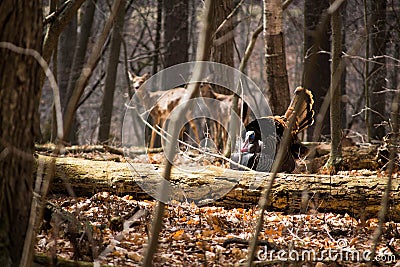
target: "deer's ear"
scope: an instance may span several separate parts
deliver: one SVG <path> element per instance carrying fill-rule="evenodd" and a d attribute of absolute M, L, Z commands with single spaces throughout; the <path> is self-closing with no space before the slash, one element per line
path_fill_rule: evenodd
<path fill-rule="evenodd" d="M 145 80 L 149 79 L 151 75 L 150 74 L 148 71 L 147 73 L 146 73 L 141 77 Z"/>
<path fill-rule="evenodd" d="M 128 75 L 130 80 L 133 81 L 134 81 L 134 79 L 138 76 L 133 72 L 128 70 Z"/>

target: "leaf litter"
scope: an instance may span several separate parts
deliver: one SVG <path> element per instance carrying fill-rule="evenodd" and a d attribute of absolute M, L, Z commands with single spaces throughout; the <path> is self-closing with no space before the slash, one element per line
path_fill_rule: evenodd
<path fill-rule="evenodd" d="M 139 266 L 142 261 L 151 225 L 152 215 L 156 201 L 136 201 L 133 196 L 127 195 L 121 197 L 107 192 L 100 192 L 89 198 L 76 198 L 61 196 L 52 196 L 49 201 L 55 208 L 44 223 L 37 237 L 36 252 L 51 256 L 55 255 L 66 259 L 92 262 L 96 260 L 105 265 L 124 266 Z M 260 265 L 278 266 L 285 262 L 295 266 L 332 266 L 364 266 L 372 246 L 372 235 L 378 224 L 377 219 L 357 220 L 348 214 L 320 213 L 311 210 L 309 213 L 289 215 L 279 212 L 267 212 L 261 233 L 259 249 L 256 255 L 256 262 Z M 172 203 L 167 206 L 164 218 L 164 225 L 160 235 L 158 251 L 154 260 L 154 266 L 236 266 L 245 262 L 248 250 L 248 242 L 252 237 L 258 212 L 257 207 L 245 208 L 228 208 L 216 206 L 205 206 L 201 207 L 188 203 Z M 400 252 L 400 223 L 389 222 L 385 224 L 383 237 L 379 244 L 377 251 L 380 266 L 393 266 Z"/>

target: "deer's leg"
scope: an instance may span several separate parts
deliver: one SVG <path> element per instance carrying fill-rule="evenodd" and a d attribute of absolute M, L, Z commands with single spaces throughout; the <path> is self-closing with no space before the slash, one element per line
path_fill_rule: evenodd
<path fill-rule="evenodd" d="M 200 139 L 198 131 L 197 126 L 194 120 L 190 120 L 189 123 L 190 127 L 192 130 L 195 136 L 195 140 L 198 145 L 200 143 Z"/>
<path fill-rule="evenodd" d="M 150 144 L 149 148 L 154 148 L 155 141 L 156 137 L 156 133 L 157 134 L 155 130 L 157 128 L 157 125 L 160 125 L 160 118 L 158 116 L 154 116 L 153 118 L 154 124 L 153 122 L 153 126 L 155 129 L 151 129 L 152 133 L 151 134 Z"/>

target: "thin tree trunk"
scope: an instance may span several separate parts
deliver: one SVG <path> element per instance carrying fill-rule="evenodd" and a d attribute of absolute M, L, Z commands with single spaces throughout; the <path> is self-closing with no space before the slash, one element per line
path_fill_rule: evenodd
<path fill-rule="evenodd" d="M 0 52 L 0 58 L 8 64 L 0 64 L 0 124 L 0 227 L 0 266 L 18 266 L 21 260 L 25 237 L 28 225 L 32 196 L 33 172 L 34 162 L 33 154 L 34 146 L 34 118 L 38 110 L 40 94 L 40 67 L 32 56 L 22 55 L 5 48 L 6 42 L 25 48 L 41 52 L 42 36 L 42 1 L 3 0 L 0 6 L 0 23 L 1 27 L 0 36 L 1 45 Z M 33 252 L 29 257 L 28 262 L 32 260 Z"/>
<path fill-rule="evenodd" d="M 153 75 L 157 73 L 158 71 L 159 60 L 160 52 L 161 41 L 162 19 L 162 12 L 163 0 L 157 0 L 157 19 L 156 30 L 155 45 L 154 49 L 155 53 L 153 60 L 153 64 L 152 73 Z"/>
<path fill-rule="evenodd" d="M 233 9 L 233 0 L 215 0 L 211 2 L 212 16 L 212 20 L 211 24 L 212 28 L 212 32 L 214 36 L 213 42 L 211 47 L 210 58 L 211 61 L 216 62 L 227 65 L 234 68 L 234 44 L 233 25 L 233 21 L 234 17 L 231 17 L 228 21 L 224 22 Z M 231 91 L 221 86 L 213 86 L 214 91 L 218 93 L 227 94 L 232 94 Z M 216 31 L 223 22 L 224 26 L 217 32 Z M 224 78 L 229 79 L 229 77 L 221 77 Z"/>
<path fill-rule="evenodd" d="M 398 114 L 400 103 L 400 93 L 396 92 L 395 97 L 394 104 L 397 105 L 397 113 L 393 113 L 391 117 L 392 117 L 393 124 L 396 124 L 398 128 L 400 122 L 399 119 L 399 112 Z M 392 88 L 397 90 L 399 91 L 400 88 L 398 88 L 399 83 L 398 76 L 400 71 L 400 67 L 399 66 L 395 66 L 392 73 L 391 86 Z M 394 58 L 400 58 L 400 43 L 398 42 L 397 41 L 394 45 Z M 398 31 L 397 36 L 400 37 L 400 33 Z"/>
<path fill-rule="evenodd" d="M 331 15 L 332 43 L 332 47 L 331 80 L 330 95 L 331 93 L 330 112 L 331 136 L 331 148 L 330 157 L 327 163 L 328 167 L 331 168 L 336 173 L 339 169 L 342 161 L 341 144 L 342 135 L 341 124 L 341 82 L 335 81 L 335 79 L 341 79 L 341 74 L 338 78 L 337 72 L 340 72 L 339 65 L 341 60 L 342 48 L 342 39 L 341 18 L 340 9 L 339 9 Z M 331 4 L 336 1 L 335 0 L 331 0 Z"/>
<path fill-rule="evenodd" d="M 60 97 L 63 101 L 66 97 L 66 95 L 69 79 L 69 74 L 71 73 L 71 69 L 73 61 L 73 57 L 71 57 L 71 51 L 74 51 L 76 47 L 77 37 L 77 16 L 75 15 L 68 24 L 60 35 L 58 45 L 58 49 L 57 66 L 58 64 L 57 73 L 57 79 L 60 92 Z M 55 111 L 53 107 L 52 137 L 52 141 L 55 141 L 57 127 L 55 117 Z"/>
<path fill-rule="evenodd" d="M 63 114 L 65 118 L 66 114 L 66 111 L 68 103 L 70 100 L 72 95 L 78 79 L 81 73 L 84 64 L 87 47 L 94 17 L 95 7 L 96 0 L 91 1 L 87 1 L 82 8 L 81 13 L 82 20 L 80 28 L 80 32 L 78 37 L 77 44 L 73 57 L 73 61 L 70 73 L 69 78 L 66 94 L 62 100 Z M 72 143 L 77 143 L 77 126 L 76 117 L 74 117 L 74 126 L 72 130 L 64 133 L 65 141 L 68 141 Z"/>
<path fill-rule="evenodd" d="M 345 54 L 347 52 L 346 43 L 346 20 L 348 15 L 347 10 L 347 2 L 342 3 L 343 12 L 341 12 L 341 20 L 342 28 L 341 26 L 342 46 L 342 50 Z M 348 103 L 347 99 L 343 98 L 343 100 L 341 97 L 341 129 L 345 129 L 346 131 L 347 121 L 348 107 L 347 103 Z M 345 64 L 344 63 L 341 78 L 341 95 L 343 96 L 347 96 L 346 84 L 347 80 L 347 69 Z"/>
<path fill-rule="evenodd" d="M 68 2 L 67 6 L 64 8 L 60 14 L 55 14 L 53 18 L 48 20 L 50 21 L 43 41 L 43 55 L 42 55 L 46 62 L 50 62 L 51 56 L 53 52 L 57 45 L 57 41 L 59 36 L 71 19 L 76 15 L 77 11 L 85 0 L 73 0 Z M 42 73 L 41 80 L 41 86 L 43 83 L 44 73 Z"/>
<path fill-rule="evenodd" d="M 188 10 L 189 4 L 187 0 L 163 0 L 164 14 L 164 45 L 166 49 L 165 58 L 165 67 L 167 67 L 186 62 L 188 61 L 188 51 L 189 47 L 188 36 Z"/>
<path fill-rule="evenodd" d="M 54 103 L 53 102 L 52 109 L 52 114 L 51 119 L 50 117 L 51 122 L 47 128 L 47 137 L 45 133 L 45 135 L 43 139 L 43 141 L 47 142 L 52 141 L 54 142 L 56 135 L 57 137 L 57 133 L 56 116 L 56 111 Z M 53 59 L 52 57 L 53 63 L 53 73 L 58 73 L 58 50 L 55 50 L 53 54 Z M 50 0 L 50 11 L 51 13 L 55 11 L 58 7 L 58 1 L 54 0 Z M 57 39 L 57 47 L 58 45 L 59 39 L 58 41 Z"/>
<path fill-rule="evenodd" d="M 99 142 L 106 142 L 109 138 L 110 129 L 115 87 L 117 70 L 118 68 L 119 59 L 122 37 L 123 28 L 124 24 L 125 8 L 123 4 L 121 4 L 118 11 L 116 21 L 114 25 L 112 34 L 111 39 L 111 45 L 108 66 L 103 99 L 102 104 L 100 115 Z"/>
<path fill-rule="evenodd" d="M 282 20 L 282 1 L 278 0 L 264 0 L 264 8 L 263 12 L 264 18 L 264 28 L 265 50 L 266 73 L 267 85 L 266 92 L 272 113 L 278 115 L 283 115 L 290 102 L 290 94 L 286 66 L 285 45 L 284 40 Z"/>
<path fill-rule="evenodd" d="M 371 136 L 370 115 L 370 104 L 369 73 L 370 75 L 369 68 L 369 61 L 367 60 L 365 61 L 364 76 L 364 84 L 365 106 L 365 112 L 364 116 L 365 124 L 367 132 L 367 141 L 370 142 Z M 369 28 L 370 26 L 368 16 L 368 0 L 363 0 L 364 10 L 364 16 L 365 38 L 365 58 L 368 59 L 370 54 L 370 43 Z"/>
<path fill-rule="evenodd" d="M 93 71 L 99 60 L 101 55 L 101 51 L 105 43 L 113 24 L 117 11 L 122 0 L 114 0 L 112 8 L 111 13 L 105 24 L 103 29 L 95 45 L 94 46 L 85 66 L 84 69 L 76 82 L 76 85 L 70 100 L 68 103 L 65 114 L 64 125 L 64 132 L 65 136 L 69 131 L 70 132 L 74 117 L 78 106 L 79 100 L 83 93 L 85 87 Z"/>
<path fill-rule="evenodd" d="M 371 99 L 370 107 L 372 110 L 370 117 L 371 138 L 381 140 L 385 135 L 385 129 L 382 123 L 386 119 L 385 102 L 385 98 L 386 94 L 381 92 L 386 89 L 386 77 L 387 73 L 385 57 L 378 57 L 386 54 L 386 33 L 385 29 L 386 21 L 386 1 L 382 1 L 370 0 L 371 10 L 371 18 L 370 25 L 374 25 L 371 28 L 372 30 L 370 34 L 370 41 L 371 55 L 379 58 L 373 59 L 378 63 L 373 63 L 370 74 L 370 101 Z"/>
<path fill-rule="evenodd" d="M 330 29 L 329 22 L 321 28 L 321 20 L 323 12 L 329 7 L 329 0 L 314 1 L 312 0 L 305 0 L 304 5 L 304 65 L 302 86 L 312 91 L 314 98 L 314 111 L 319 115 L 324 98 L 330 87 L 330 55 L 327 53 L 318 53 L 322 51 L 330 52 Z M 321 135 L 325 136 L 330 134 L 329 119 L 327 113 L 322 122 Z M 308 140 L 311 140 L 314 135 L 315 124 L 307 129 Z"/>

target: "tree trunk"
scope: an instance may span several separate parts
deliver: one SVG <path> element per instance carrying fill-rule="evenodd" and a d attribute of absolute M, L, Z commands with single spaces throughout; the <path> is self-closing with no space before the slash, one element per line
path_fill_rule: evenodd
<path fill-rule="evenodd" d="M 320 25 L 321 17 L 323 13 L 329 6 L 329 0 L 321 0 L 317 1 L 309 0 L 305 0 L 304 5 L 304 57 L 303 86 L 312 91 L 314 98 L 314 108 L 315 114 L 319 114 L 324 98 L 330 87 L 330 55 L 326 53 L 317 53 L 321 51 L 330 51 L 330 29 L 329 24 L 325 25 Z M 323 120 L 323 124 L 321 130 L 321 135 L 325 136 L 330 134 L 329 119 L 328 114 L 326 114 Z M 307 129 L 308 140 L 311 140 L 314 134 L 315 124 Z"/>
<path fill-rule="evenodd" d="M 32 196 L 33 172 L 34 126 L 34 115 L 38 113 L 38 109 L 40 94 L 40 83 L 39 74 L 42 70 L 33 57 L 16 53 L 4 48 L 0 48 L 0 57 L 5 64 L 0 64 L 0 151 L 1 155 L 0 164 L 0 266 L 18 266 L 21 259 L 29 218 Z M 0 42 L 10 42 L 18 47 L 33 49 L 41 53 L 42 35 L 42 1 L 3 0 L 0 6 L 0 23 L 1 27 Z"/>
<path fill-rule="evenodd" d="M 333 169 L 336 174 L 339 169 L 342 162 L 341 143 L 342 136 L 341 123 L 341 91 L 342 77 L 339 65 L 341 60 L 342 48 L 342 44 L 341 13 L 339 8 L 331 16 L 332 44 L 331 50 L 332 52 L 331 75 L 331 80 L 330 93 L 331 97 L 330 108 L 331 141 L 331 150 L 329 159 L 327 163 L 328 167 Z M 334 1 L 336 0 L 331 0 L 331 5 Z"/>
<path fill-rule="evenodd" d="M 189 4 L 187 0 L 167 0 L 163 1 L 164 13 L 164 45 L 166 49 L 164 61 L 165 61 L 165 68 L 181 63 L 188 62 L 188 51 L 189 47 L 188 36 L 188 10 Z"/>
<path fill-rule="evenodd" d="M 271 110 L 274 115 L 281 115 L 285 114 L 286 109 L 289 105 L 290 101 L 290 94 L 286 66 L 285 45 L 284 40 L 282 20 L 282 1 L 278 0 L 264 0 L 264 28 L 265 50 L 267 85 L 266 92 Z"/>
<path fill-rule="evenodd" d="M 58 66 L 57 79 L 60 92 L 60 98 L 63 102 L 63 107 L 65 107 L 68 83 L 69 83 L 69 77 L 72 69 L 73 60 L 73 56 L 71 56 L 71 51 L 75 51 L 77 44 L 77 16 L 75 15 L 65 28 L 63 32 L 60 35 L 58 46 Z"/>
<path fill-rule="evenodd" d="M 73 57 L 73 61 L 70 74 L 69 79 L 67 90 L 64 99 L 61 99 L 61 102 L 65 118 L 65 113 L 68 102 L 69 102 L 76 84 L 76 82 L 80 75 L 84 64 L 86 52 L 94 16 L 96 0 L 91 1 L 87 1 L 83 6 L 81 12 L 81 16 L 82 20 L 76 48 Z M 78 143 L 77 130 L 77 125 L 76 116 L 75 116 L 73 125 L 74 125 L 70 131 L 64 133 L 64 139 L 74 144 Z"/>
<path fill-rule="evenodd" d="M 153 58 L 153 62 L 152 73 L 153 75 L 157 73 L 158 72 L 159 64 L 160 50 L 161 44 L 161 40 L 162 20 L 162 12 L 163 0 L 157 0 L 157 16 L 156 33 L 155 42 L 154 46 L 155 54 Z"/>
<path fill-rule="evenodd" d="M 109 139 L 111 120 L 113 105 L 116 77 L 118 67 L 120 51 L 121 44 L 123 31 L 125 11 L 125 7 L 122 3 L 119 8 L 115 24 L 114 23 L 111 39 L 111 45 L 108 66 L 103 99 L 102 104 L 100 115 L 99 142 L 105 142 Z"/>
<path fill-rule="evenodd" d="M 210 59 L 211 61 L 227 65 L 234 68 L 234 42 L 233 21 L 234 17 L 231 17 L 228 21 L 224 22 L 233 9 L 233 0 L 214 0 L 211 4 L 212 20 L 211 25 L 212 29 L 211 30 L 214 37 L 211 48 L 210 55 Z M 231 91 L 221 86 L 213 86 L 214 91 L 218 93 L 227 94 L 232 94 Z M 222 22 L 224 25 L 217 33 L 216 31 L 221 25 Z M 222 77 L 228 79 L 230 77 Z M 229 84 L 228 82 L 225 84 Z"/>
<path fill-rule="evenodd" d="M 75 15 L 65 28 L 63 32 L 60 35 L 58 44 L 57 71 L 57 78 L 60 94 L 60 99 L 64 100 L 66 97 L 69 78 L 73 61 L 73 57 L 71 57 L 71 51 L 74 51 L 76 47 L 77 35 L 77 16 Z M 52 141 L 55 141 L 57 125 L 55 119 L 54 109 L 53 107 L 52 137 Z"/>
<path fill-rule="evenodd" d="M 79 101 L 90 78 L 92 74 L 94 69 L 97 65 L 100 59 L 102 49 L 112 28 L 117 12 L 122 0 L 115 0 L 112 6 L 110 15 L 106 21 L 102 30 L 96 41 L 81 73 L 77 81 L 70 99 L 64 113 L 64 134 L 69 133 L 71 130 L 72 123 L 76 113 L 78 107 Z"/>
<path fill-rule="evenodd" d="M 234 67 L 234 37 L 233 22 L 234 16 L 227 20 L 226 19 L 233 9 L 233 0 L 215 0 L 211 2 L 211 22 L 210 24 L 212 37 L 213 37 L 210 49 L 210 61 L 215 62 Z M 218 122 L 207 119 L 206 124 L 209 128 L 214 129 L 211 134 L 218 149 L 222 151 L 228 149 L 225 131 Z M 213 85 L 212 90 L 215 92 L 228 95 L 232 95 L 232 91 L 222 86 Z M 221 77 L 221 81 L 228 85 L 230 82 L 226 80 L 231 78 L 229 77 Z M 226 155 L 229 151 L 224 152 Z"/>
<path fill-rule="evenodd" d="M 377 1 L 374 0 L 370 1 L 371 11 L 371 19 L 370 23 L 371 27 L 370 38 L 370 42 L 371 56 L 378 57 L 374 60 L 378 63 L 371 63 L 370 80 L 370 107 L 372 111 L 370 114 L 370 128 L 371 138 L 381 140 L 385 135 L 385 128 L 381 125 L 384 120 L 387 120 L 387 114 L 385 111 L 385 98 L 386 94 L 381 92 L 386 89 L 386 76 L 387 72 L 386 65 L 386 61 L 384 57 L 379 57 L 386 54 L 386 39 L 387 32 L 385 31 L 386 19 L 386 1 Z"/>

